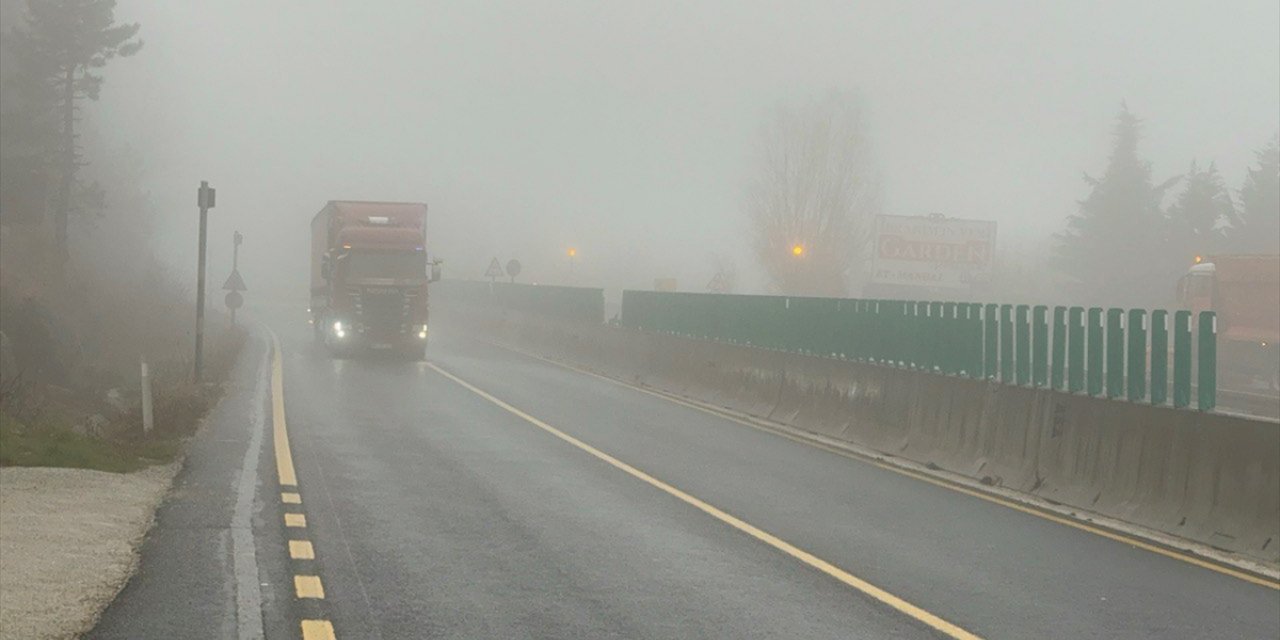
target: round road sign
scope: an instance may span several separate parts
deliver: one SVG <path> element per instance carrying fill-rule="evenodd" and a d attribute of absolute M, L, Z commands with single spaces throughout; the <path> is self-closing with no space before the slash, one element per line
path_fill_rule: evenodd
<path fill-rule="evenodd" d="M 228 308 L 234 310 L 240 308 L 243 303 L 243 297 L 241 293 L 237 291 L 229 291 L 225 297 L 225 303 Z"/>
<path fill-rule="evenodd" d="M 505 269 L 507 275 L 513 279 L 517 277 L 521 273 L 522 267 L 521 263 L 517 259 L 512 259 L 507 262 Z"/>

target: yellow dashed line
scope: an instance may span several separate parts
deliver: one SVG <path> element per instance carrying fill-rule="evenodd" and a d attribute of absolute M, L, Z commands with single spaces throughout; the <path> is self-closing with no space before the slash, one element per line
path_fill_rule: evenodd
<path fill-rule="evenodd" d="M 291 559 L 306 560 L 310 560 L 315 559 L 315 554 L 313 546 L 310 541 L 302 540 L 289 540 L 289 551 Z"/>
<path fill-rule="evenodd" d="M 304 640 L 336 640 L 332 624 L 327 620 L 301 620 L 301 626 L 302 636 Z"/>
<path fill-rule="evenodd" d="M 958 640 L 980 640 L 980 637 L 940 617 L 853 575 L 834 565 L 665 482 L 650 475 L 530 415 L 429 362 L 428 367 L 484 399 L 557 438 L 707 514 L 720 521 L 829 576 L 850 587 L 951 638 Z"/>
<path fill-rule="evenodd" d="M 281 503 L 288 505 L 302 505 L 301 495 L 296 489 L 298 484 L 288 437 L 283 397 L 283 376 L 282 353 L 278 337 L 271 332 L 271 340 L 273 348 L 271 382 L 274 446 L 279 484 L 283 490 L 280 495 Z M 303 640 L 337 640 L 331 621 L 322 619 L 306 619 L 299 621 Z M 321 577 L 314 575 L 294 575 L 295 594 L 299 598 L 324 599 L 325 594 Z M 314 547 L 309 540 L 288 540 L 289 556 L 294 560 L 312 560 L 316 558 Z M 307 528 L 306 516 L 301 513 L 284 513 L 284 526 L 292 528 Z"/>
<path fill-rule="evenodd" d="M 295 590 L 298 598 L 308 598 L 323 599 L 325 596 L 322 582 L 318 576 L 308 575 L 294 575 Z"/>

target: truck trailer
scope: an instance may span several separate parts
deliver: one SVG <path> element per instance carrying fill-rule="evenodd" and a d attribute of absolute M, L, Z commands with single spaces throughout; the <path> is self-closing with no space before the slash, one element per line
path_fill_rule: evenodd
<path fill-rule="evenodd" d="M 328 348 L 334 356 L 345 357 L 372 350 L 394 351 L 416 359 L 424 359 L 428 335 L 428 283 L 439 278 L 439 265 L 428 261 L 425 239 L 427 205 L 419 203 L 351 201 L 329 201 L 312 219 L 311 284 L 311 319 L 316 341 Z"/>
<path fill-rule="evenodd" d="M 1216 312 L 1217 322 L 1219 368 L 1226 385 L 1248 390 L 1260 388 L 1272 391 L 1280 390 L 1280 255 L 1219 255 L 1198 259 L 1179 283 L 1179 296 L 1181 303 L 1198 317 L 1199 312 L 1209 310 Z"/>

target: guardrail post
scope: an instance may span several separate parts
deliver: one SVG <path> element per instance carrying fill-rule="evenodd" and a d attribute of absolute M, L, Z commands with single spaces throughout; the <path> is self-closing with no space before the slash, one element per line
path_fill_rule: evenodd
<path fill-rule="evenodd" d="M 1061 390 L 1065 389 L 1067 326 L 1066 322 L 1067 310 L 1064 306 L 1055 306 L 1053 312 L 1052 345 L 1050 380 L 1050 387 L 1056 390 Z"/>
<path fill-rule="evenodd" d="M 1174 408 L 1185 408 L 1190 405 L 1191 369 L 1192 362 L 1191 347 L 1191 312 L 1186 310 L 1175 311 L 1173 336 L 1174 340 L 1173 402 Z"/>
<path fill-rule="evenodd" d="M 1145 399 L 1146 395 L 1147 336 L 1146 311 L 1142 309 L 1130 309 L 1128 316 L 1129 337 L 1128 341 L 1127 392 L 1127 400 L 1137 402 Z"/>
<path fill-rule="evenodd" d="M 1123 310 L 1118 308 L 1111 308 L 1107 310 L 1106 325 L 1106 368 L 1105 372 L 1106 382 L 1106 397 L 1111 398 L 1118 398 L 1124 394 L 1124 350 L 1125 346 L 1124 335 L 1124 317 Z"/>
<path fill-rule="evenodd" d="M 1000 379 L 1002 383 L 1009 384 L 1014 383 L 1014 338 L 1013 309 L 1012 305 L 1005 304 L 1000 306 Z"/>
<path fill-rule="evenodd" d="M 1037 305 L 1032 310 L 1032 380 L 1035 387 L 1044 388 L 1048 383 L 1049 356 L 1047 307 L 1043 305 Z"/>
<path fill-rule="evenodd" d="M 1198 364 L 1197 381 L 1197 406 L 1200 411 L 1212 411 L 1216 406 L 1216 314 L 1212 311 L 1201 311 L 1198 320 L 1197 353 Z"/>
<path fill-rule="evenodd" d="M 1088 310 L 1087 369 L 1087 391 L 1089 396 L 1098 396 L 1103 392 L 1104 370 L 1104 347 L 1103 343 L 1104 335 L 1102 320 L 1104 311 L 1100 308 L 1094 307 Z"/>
<path fill-rule="evenodd" d="M 983 309 L 983 337 L 982 350 L 983 372 L 984 377 L 988 379 L 995 379 L 999 371 L 999 326 L 998 313 L 999 305 L 990 302 Z"/>
<path fill-rule="evenodd" d="M 1162 405 L 1168 400 L 1168 334 L 1169 330 L 1168 321 L 1168 312 L 1164 310 L 1153 310 L 1151 316 L 1151 359 L 1150 402 L 1154 405 Z"/>
<path fill-rule="evenodd" d="M 1021 385 L 1026 385 L 1030 383 L 1030 328 L 1029 315 L 1030 307 L 1024 304 L 1017 305 L 1015 313 L 1016 333 L 1016 351 L 1015 355 L 1016 365 L 1016 384 Z"/>
<path fill-rule="evenodd" d="M 1068 309 L 1068 350 L 1067 377 L 1068 391 L 1072 393 L 1079 393 L 1085 390 L 1085 339 L 1084 308 L 1077 306 L 1073 306 Z"/>

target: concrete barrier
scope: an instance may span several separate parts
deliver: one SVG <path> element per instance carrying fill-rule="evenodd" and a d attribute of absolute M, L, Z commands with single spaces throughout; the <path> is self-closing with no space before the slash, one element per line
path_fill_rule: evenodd
<path fill-rule="evenodd" d="M 454 308 L 442 316 L 444 322 L 557 359 L 576 363 L 620 379 L 631 381 L 968 476 L 989 485 L 1003 487 L 1213 547 L 1273 566 L 1280 566 L 1280 423 L 1228 415 L 1199 413 L 901 369 L 591 324 L 574 325 L 512 314 L 471 316 Z"/>

